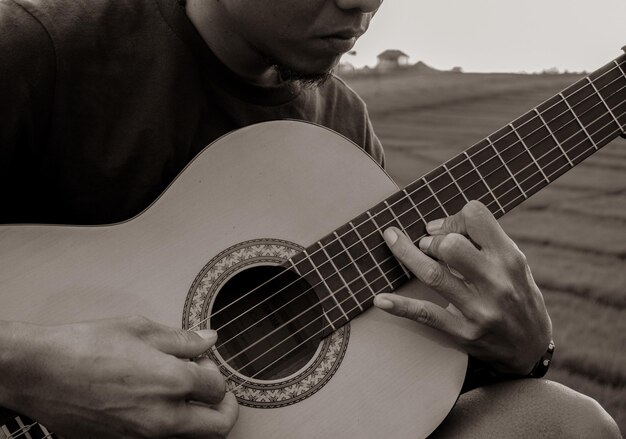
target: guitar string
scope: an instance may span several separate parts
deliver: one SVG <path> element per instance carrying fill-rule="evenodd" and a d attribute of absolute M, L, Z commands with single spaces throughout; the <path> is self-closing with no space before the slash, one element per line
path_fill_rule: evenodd
<path fill-rule="evenodd" d="M 19 429 L 12 432 L 7 436 L 6 435 L 6 439 L 16 439 L 28 433 L 33 427 L 37 425 L 41 425 L 41 424 L 35 421 L 33 423 L 19 428 Z M 53 433 L 49 432 L 44 435 L 41 439 L 51 439 Z"/>
<path fill-rule="evenodd" d="M 210 315 L 201 321 L 186 329 L 189 330 L 193 330 L 208 320 L 236 303 L 270 282 L 285 274 L 285 272 L 281 272 L 257 286 L 221 309 Z M 500 152 L 500 153 L 504 152 L 523 141 L 539 130 L 545 127 L 546 124 L 542 124 L 541 126 L 525 136 L 516 141 Z M 612 67 L 592 81 L 593 82 L 597 81 L 601 78 L 617 69 L 621 72 L 619 68 L 622 64 L 619 64 L 614 67 Z M 539 120 L 542 123 L 541 119 L 538 115 L 532 117 L 527 121 L 515 128 L 515 131 L 533 121 Z M 473 166 L 470 159 L 463 159 L 463 160 L 449 169 L 450 172 L 460 165 L 469 163 Z M 478 151 L 472 153 L 469 157 L 473 157 L 490 148 L 492 146 L 488 145 Z M 510 131 L 495 140 L 491 140 L 491 144 L 494 144 L 514 132 Z M 597 91 L 601 91 L 615 82 L 623 78 L 621 74 L 619 77 L 613 80 Z M 573 98 L 576 94 L 585 90 L 588 84 L 586 84 L 578 90 L 572 93 L 568 98 Z M 572 109 L 577 107 L 584 102 L 595 95 L 595 94 L 591 94 L 572 107 Z M 543 110 L 544 113 L 565 101 L 560 101 L 553 104 L 549 107 Z M 570 113 L 569 107 L 568 109 L 558 115 L 549 121 L 548 123 L 553 121 L 562 115 Z M 567 88 L 572 88 L 587 78 L 583 78 Z M 435 198 L 430 196 L 421 201 L 418 205 Z M 312 261 L 310 258 L 321 250 L 323 250 L 320 248 L 309 255 L 308 259 Z M 449 184 L 436 193 L 439 193 L 454 184 L 454 179 L 453 182 Z M 443 173 L 433 179 L 430 183 L 432 183 L 445 174 Z M 365 220 L 354 227 L 358 227 L 366 223 L 368 220 Z M 373 215 L 374 218 L 388 209 L 384 209 L 384 210 Z M 326 246 L 339 240 L 338 239 L 334 239 L 327 243 Z M 534 109 L 523 114 L 520 118 L 533 112 Z M 456 158 L 455 156 L 442 164 L 442 166 L 446 164 L 450 161 Z M 483 165 L 488 162 L 491 158 L 478 165 L 479 166 Z M 474 171 L 472 170 L 459 178 L 460 179 Z M 412 191 L 410 195 L 421 189 L 421 187 Z M 315 270 L 312 270 L 301 276 L 305 276 L 313 272 Z M 338 237 L 340 238 L 352 232 L 350 231 Z M 390 207 L 393 206 L 402 200 L 402 199 L 393 203 Z M 545 138 L 540 140 L 540 142 L 550 137 L 551 136 L 546 136 Z M 548 101 L 544 101 L 543 103 L 534 108 L 537 108 Z M 358 242 L 347 248 L 346 250 L 359 243 Z M 598 92 L 597 95 L 603 100 L 602 96 Z M 368 235 L 366 238 L 370 236 L 377 231 L 375 231 Z M 478 145 L 480 141 L 468 149 Z M 574 115 L 575 119 L 577 118 L 576 114 L 571 111 Z M 602 103 L 594 105 L 593 109 L 597 105 L 602 105 L 600 104 Z M 496 171 L 501 169 L 503 167 L 499 167 Z M 573 120 L 567 123 L 575 122 Z M 622 63 L 626 65 L 626 61 Z"/>
<path fill-rule="evenodd" d="M 287 288 L 295 283 L 294 281 L 269 296 L 263 300 L 241 314 L 237 317 L 224 324 L 217 329 L 218 331 L 222 329 L 230 324 L 238 318 L 253 310 L 255 308 L 259 306 L 279 293 L 286 288 Z M 540 140 L 534 145 L 519 153 L 506 163 L 510 163 L 518 157 L 524 154 L 529 153 L 530 155 L 530 150 L 535 146 L 539 144 L 545 140 L 551 138 L 550 134 Z M 505 167 L 501 166 L 492 171 L 492 172 L 486 175 L 480 180 L 474 183 L 464 190 L 467 190 L 482 182 L 486 184 L 485 179 L 494 173 L 499 171 Z M 192 328 L 194 328 L 205 322 L 209 319 L 214 316 L 221 311 L 221 310 L 204 319 L 193 326 Z M 308 292 L 308 290 L 302 293 L 289 301 L 289 302 L 285 304 L 275 311 L 277 311 L 280 309 Z M 238 334 L 226 341 L 221 344 L 218 348 L 222 346 L 235 337 L 250 328 L 246 328 Z M 560 143 L 565 143 L 575 136 L 581 133 L 580 131 L 574 134 L 567 139 Z M 598 106 L 603 104 L 597 104 L 592 107 L 583 113 L 581 116 L 592 110 Z M 311 287 L 314 288 L 320 285 L 323 281 L 329 278 L 321 278 L 322 280 L 316 284 Z M 440 208 L 438 206 L 433 210 L 426 213 L 423 217 L 427 216 Z M 557 147 L 550 150 L 545 154 L 551 153 L 555 151 L 560 147 L 557 143 Z M 378 232 L 379 231 L 375 231 L 364 237 L 361 241 L 370 236 Z M 360 243 L 359 241 L 345 249 L 347 250 Z M 454 181 L 445 187 L 440 191 L 442 191 L 454 184 Z M 472 170 L 459 178 L 460 179 L 469 174 L 476 171 Z M 301 276 L 303 277 L 313 272 L 315 270 L 312 270 Z M 246 293 L 242 298 L 252 293 L 255 290 L 253 290 Z M 394 222 L 396 220 L 392 220 L 383 226 L 386 226 Z M 397 216 L 402 216 L 409 211 L 402 212 Z M 528 166 L 518 171 L 518 173 L 524 171 Z M 357 257 L 357 260 L 367 255 L 367 254 Z M 552 133 L 558 133 L 562 127 Z M 347 265 L 338 270 L 341 271 L 349 265 Z M 621 91 L 625 87 L 621 87 L 617 92 Z M 445 204 L 451 200 L 447 200 L 442 203 Z M 595 123 L 599 118 L 590 123 Z M 606 117 L 606 114 L 599 117 Z M 493 190 L 497 189 L 500 185 L 493 189 Z M 456 197 L 459 195 L 455 195 L 451 199 Z M 370 250 L 375 250 L 378 246 L 372 249 Z M 609 98 L 615 94 L 614 92 Z M 573 120 L 568 123 L 575 122 Z M 355 279 L 349 283 L 353 283 Z M 539 160 L 543 157 L 541 157 L 537 160 Z M 431 197 L 427 199 L 433 199 Z M 344 251 L 340 252 L 344 254 Z M 334 257 L 330 258 L 334 260 Z M 486 160 L 488 161 L 492 159 Z M 370 269 L 368 272 L 372 270 Z M 371 268 L 374 269 L 375 267 Z M 557 116 L 558 117 L 561 115 Z M 423 203 L 418 203 L 421 204 Z M 413 209 L 408 209 L 411 210 Z M 329 276 L 330 277 L 333 275 Z"/>
<path fill-rule="evenodd" d="M 301 297 L 308 292 L 312 290 L 323 283 L 325 279 L 332 277 L 336 273 L 334 273 L 327 278 L 321 278 L 322 280 L 307 290 L 306 290 L 290 300 L 286 303 L 282 305 L 271 313 L 267 315 L 260 320 L 254 323 L 255 324 L 277 313 L 281 309 L 288 305 L 288 304 Z M 252 325 L 242 330 L 238 333 L 233 336 L 216 347 L 218 349 L 222 347 L 235 338 L 244 332 L 252 328 L 255 325 Z M 304 311 L 301 315 L 307 312 L 314 307 L 323 303 L 327 300 L 333 298 L 332 296 L 328 296 L 308 309 Z M 560 147 L 557 144 L 556 147 L 552 149 L 547 151 L 544 155 L 537 159 L 540 160 L 547 155 L 555 151 Z M 265 301 L 274 296 L 289 286 L 288 285 L 277 292 L 269 296 L 269 298 L 262 301 L 261 303 L 265 302 Z M 299 315 L 285 323 L 280 327 L 276 328 L 275 331 L 276 331 L 288 324 L 296 318 L 300 316 Z M 517 172 L 518 174 L 522 172 L 528 168 L 528 167 L 533 165 L 533 163 L 529 163 L 528 165 L 521 169 Z M 350 291 L 349 287 L 356 279 L 356 278 L 351 281 L 346 283 L 346 286 L 349 292 Z M 371 271 L 377 269 L 378 267 L 374 266 L 362 274 L 367 274 Z M 573 137 L 581 133 L 579 132 L 574 134 L 567 139 L 564 140 L 563 143 L 567 142 Z M 356 298 L 356 296 L 351 291 L 352 297 L 348 297 L 354 299 L 357 304 L 361 305 Z M 510 161 L 514 161 L 517 156 L 527 153 L 523 150 L 521 153 L 511 159 Z M 493 190 L 497 190 L 501 185 L 507 183 L 506 181 L 493 188 Z M 253 307 L 240 315 L 244 315 L 252 309 L 261 304 L 258 304 Z M 384 244 L 382 243 L 375 247 L 370 250 L 370 253 L 377 248 Z M 591 123 L 594 123 L 601 118 L 606 116 L 606 114 L 604 114 L 598 118 Z M 222 328 L 226 326 L 230 323 L 236 319 L 234 319 L 229 322 L 219 327 Z M 263 340 L 261 339 L 256 341 L 256 342 L 249 346 L 249 348 L 253 346 L 259 342 Z M 432 211 L 427 213 L 426 216 L 438 209 L 438 206 Z M 582 143 L 580 142 L 573 147 L 579 146 Z M 548 136 L 537 143 L 539 143 L 549 137 Z M 603 127 L 602 129 L 611 124 L 612 122 Z M 386 224 L 387 225 L 395 221 L 393 219 L 391 222 Z M 329 291 L 330 295 L 334 295 L 333 293 Z M 406 227 L 411 227 L 414 223 Z M 383 261 L 382 262 L 388 261 L 388 258 Z M 267 335 L 267 336 L 271 335 L 274 331 Z M 596 107 L 594 105 L 590 110 Z M 538 174 L 536 174 L 530 176 L 533 177 Z M 356 292 L 358 294 L 362 289 Z M 482 196 L 490 195 L 489 193 Z M 561 159 L 560 155 L 557 159 Z M 550 165 L 552 162 L 546 165 L 546 166 Z M 587 140 L 585 139 L 582 141 L 584 142 Z M 486 179 L 490 174 L 485 177 Z M 473 186 L 479 182 L 476 182 Z M 515 187 L 511 188 L 515 190 Z M 497 169 L 493 171 L 494 173 Z M 507 193 L 511 191 L 509 190 Z M 447 200 L 447 202 L 451 200 Z"/>
<path fill-rule="evenodd" d="M 7 438 L 8 439 L 15 439 L 26 434 L 35 426 L 39 424 L 38 422 L 33 422 L 32 424 L 26 425 L 22 427 L 18 430 L 11 432 Z M 306 340 L 302 342 L 301 342 L 293 348 L 288 352 L 284 354 L 272 363 L 268 365 L 263 369 L 257 372 L 252 378 L 260 373 L 262 373 L 266 368 L 270 367 L 278 361 L 287 355 L 288 355 L 295 349 L 304 344 L 310 339 L 311 339 L 319 334 L 323 332 L 323 330 L 319 331 L 315 334 L 314 334 Z M 266 351 L 264 354 L 258 357 L 257 357 L 247 364 L 243 366 L 242 366 L 240 370 L 248 366 L 252 363 L 256 361 L 267 353 Z M 541 174 L 541 171 L 533 174 L 528 177 L 519 184 L 523 183 L 529 179 Z M 548 154 L 555 151 L 555 150 L 559 148 L 557 143 L 557 148 L 554 148 L 545 153 L 543 156 L 537 159 L 538 160 L 544 157 Z M 544 128 L 544 126 L 541 126 L 541 127 L 537 129 L 530 133 L 526 136 L 519 140 L 525 139 L 538 130 Z M 550 177 L 553 175 L 558 173 L 561 169 L 569 167 L 567 166 L 569 165 L 564 165 L 556 171 L 550 175 Z M 518 196 L 506 205 L 506 207 L 513 203 L 518 199 L 516 198 L 520 198 L 524 194 L 521 194 Z M 501 139 L 512 133 L 514 131 L 510 131 L 502 136 L 500 139 L 491 142 L 495 143 L 497 142 Z M 521 153 L 517 155 L 507 162 L 508 163 L 509 163 L 519 156 L 526 153 L 526 151 L 522 151 Z M 562 115 L 567 113 L 570 111 L 565 111 L 552 119 L 547 123 L 551 122 Z M 532 162 L 528 164 L 528 165 L 517 172 L 518 174 L 523 171 L 530 166 L 534 164 Z M 288 339 L 286 339 L 271 347 L 270 350 L 274 349 Z M 601 89 L 602 90 L 610 85 L 614 82 L 620 79 L 622 79 L 621 75 L 620 77 L 615 80 L 611 81 L 611 82 Z M 559 101 L 552 106 L 543 111 L 544 113 L 555 106 L 563 102 Z M 527 123 L 535 119 L 534 117 L 523 124 L 515 128 L 516 130 L 520 128 Z M 585 151 L 581 154 L 580 154 L 573 160 L 577 160 L 577 158 L 584 154 L 593 149 L 594 148 L 590 148 L 590 149 Z M 483 178 L 483 180 L 488 176 L 497 171 L 498 170 L 503 169 L 503 166 L 501 166 L 488 175 Z M 574 108 L 581 103 L 595 95 L 592 94 L 583 100 L 578 104 L 574 106 Z M 505 150 L 499 152 L 501 153 L 505 151 L 513 146 L 520 141 L 516 141 L 516 142 L 507 147 Z M 611 121 L 611 123 L 604 125 L 598 132 L 615 122 L 616 121 Z M 581 134 L 578 131 L 577 133 L 560 143 L 565 143 L 575 135 Z M 397 281 L 404 277 L 404 274 L 390 282 L 392 283 Z M 458 178 L 456 179 L 458 180 L 462 179 L 464 176 L 468 175 L 472 172 L 474 172 L 473 170 L 469 172 Z M 551 136 L 547 136 L 542 139 L 536 142 L 536 145 L 548 138 Z M 52 433 L 48 432 L 43 438 L 51 438 Z M 546 167 L 552 163 L 556 160 L 564 158 L 559 156 L 547 165 L 543 167 Z M 448 187 L 452 184 L 448 184 L 447 186 L 436 192 L 438 193 L 442 192 Z M 502 195 L 505 195 L 511 191 L 512 190 L 517 188 L 518 187 L 514 186 Z M 343 303 L 351 299 L 353 297 L 348 297 L 337 304 L 342 303 Z M 603 74 L 603 75 L 598 77 L 593 81 L 596 81 L 609 72 L 614 69 L 612 69 Z M 425 214 L 424 216 L 428 216 L 431 213 L 439 209 L 439 207 L 436 208 L 430 212 Z M 602 105 L 602 101 L 600 104 L 597 104 L 592 107 L 584 113 L 582 114 L 584 114 L 594 108 L 598 105 Z M 599 118 L 595 120 L 588 125 L 590 125 L 595 122 L 601 118 L 606 116 L 606 113 Z M 486 147 L 484 148 L 472 156 L 474 156 L 479 153 L 489 148 L 490 147 Z M 287 322 L 280 327 L 275 329 L 273 332 L 281 328 L 281 327 L 285 327 L 289 322 Z M 319 305 L 330 297 L 327 297 L 327 298 L 321 301 L 317 304 L 315 306 Z M 458 166 L 463 163 L 467 162 L 467 160 L 465 160 L 454 166 Z M 466 191 L 473 186 L 479 182 L 477 182 L 465 189 Z M 241 387 L 242 384 L 241 384 L 230 391 L 234 391 L 238 388 Z M 491 194 L 487 191 L 481 198 Z M 456 195 L 449 200 L 443 202 L 442 204 L 446 203 L 457 196 L 459 195 Z M 494 188 L 491 189 L 495 190 L 500 186 L 505 183 L 504 182 Z M 357 307 L 353 307 L 352 309 L 347 312 L 351 312 L 357 309 Z M 336 319 L 333 323 L 338 322 L 336 321 L 340 321 L 344 318 L 338 318 L 340 319 Z M 234 375 L 235 374 L 231 374 L 230 376 L 226 378 L 227 380 L 233 377 Z M 488 206 L 492 204 L 496 201 L 494 197 L 491 197 L 495 200 L 488 204 Z M 420 221 L 417 221 L 406 227 L 410 227 Z M 415 241 L 416 243 L 420 239 L 427 235 L 423 235 Z M 373 267 L 365 273 L 363 274 L 365 274 L 372 270 L 376 268 L 377 267 Z M 393 270 L 394 269 L 387 271 L 386 274 L 390 274 Z M 440 177 L 441 175 L 434 178 L 431 182 L 431 183 L 436 180 L 435 179 Z M 528 112 L 521 116 L 520 117 L 520 118 L 525 116 L 525 115 L 531 113 L 529 112 Z M 365 238 L 371 236 L 371 235 L 376 232 L 372 232 L 372 233 L 366 236 Z M 229 359 L 224 361 L 229 361 L 235 358 L 236 357 L 232 357 Z M 216 313 L 204 320 L 205 321 L 216 314 L 218 313 Z M 228 325 L 228 323 L 224 325 L 223 324 L 221 328 L 220 329 Z M 380 243 L 379 245 L 370 250 L 373 250 L 380 246 Z M 536 186 L 539 184 L 543 184 L 543 181 L 540 181 Z M 308 323 L 305 327 L 309 325 L 315 321 L 311 321 L 313 322 Z M 492 159 L 489 159 L 482 163 L 483 164 Z M 556 130 L 555 133 L 559 131 L 562 127 Z M 194 327 L 202 323 L 204 322 L 197 323 Z M 383 277 L 379 276 L 376 280 L 380 279 Z M 238 355 L 242 353 L 246 351 L 245 350 L 237 354 Z M 527 149 L 531 150 L 534 145 Z M 228 342 L 224 342 L 220 347 L 227 343 Z M 583 88 L 574 93 L 576 93 L 581 90 L 585 88 L 583 86 Z M 570 121 L 566 125 L 574 121 L 574 120 Z M 261 339 L 254 343 L 257 343 L 263 339 Z M 271 333 L 264 336 L 266 337 L 270 335 Z M 247 349 L 253 346 L 254 345 L 252 345 L 245 349 Z M 570 98 L 575 94 L 573 94 L 569 96 Z M 619 91 L 621 91 L 623 87 L 618 90 Z M 580 142 L 576 145 L 576 146 L 580 145 Z M 430 197 L 427 199 L 431 199 L 434 197 Z M 298 332 L 304 328 L 303 326 Z M 246 328 L 243 332 L 250 328 Z M 402 216 L 405 212 L 401 214 L 399 215 Z M 617 105 L 619 106 L 623 103 L 621 103 Z M 390 221 L 394 223 L 395 220 Z M 386 272 L 382 272 L 384 276 L 385 273 Z M 349 283 L 355 282 L 354 281 L 354 280 L 350 282 Z M 321 284 L 319 282 L 316 286 Z M 541 105 L 540 103 L 536 108 Z M 363 291 L 363 288 L 360 290 L 359 291 Z M 249 294 L 253 291 L 246 293 Z M 565 158 L 567 158 L 567 155 L 565 155 Z M 454 169 L 454 167 L 450 169 L 450 170 Z M 305 313 L 301 313 L 299 316 L 303 314 Z M 312 271 L 308 273 L 306 274 L 308 274 L 312 272 Z M 583 79 L 581 81 L 585 79 L 583 77 Z M 609 137 L 611 136 L 607 136 L 607 138 Z M 320 250 L 316 250 L 316 252 L 318 251 Z M 386 289 L 386 287 L 382 289 Z M 600 98 L 602 99 L 601 95 Z M 597 134 L 597 131 L 596 133 L 593 134 Z M 389 258 L 385 259 L 388 260 Z M 378 212 L 381 213 L 383 212 Z M 291 299 L 294 300 L 296 299 Z M 336 308 L 338 307 L 333 307 Z M 224 309 L 220 310 L 221 311 Z"/>
<path fill-rule="evenodd" d="M 240 355 L 258 343 L 274 333 L 279 330 L 285 327 L 297 318 L 303 315 L 307 312 L 314 309 L 316 306 L 320 305 L 331 297 L 326 297 L 326 298 L 305 310 L 291 319 L 264 336 L 238 353 L 223 361 L 228 362 Z M 338 308 L 341 310 L 340 304 L 350 300 L 353 297 L 347 297 L 337 304 L 337 306 L 333 306 L 328 310 L 332 310 Z M 523 180 L 522 183 L 541 174 L 541 171 L 532 174 Z M 609 123 L 600 128 L 595 134 L 599 133 L 603 129 L 611 125 L 611 123 Z M 556 171 L 549 175 L 553 176 L 565 167 L 562 166 Z M 381 271 L 383 275 L 391 273 L 396 267 L 395 267 L 386 272 Z M 557 157 L 551 161 L 548 165 L 552 164 L 557 160 L 561 159 L 561 157 Z M 514 186 L 502 195 L 508 194 L 512 190 L 517 188 Z M 547 155 L 551 153 L 554 149 L 545 153 L 541 158 L 545 157 Z M 418 240 L 427 235 L 423 235 L 422 234 L 415 242 L 420 241 Z M 390 256 L 383 261 L 384 262 L 394 257 Z M 357 309 L 354 307 L 348 311 L 348 313 Z M 594 148 L 583 151 L 583 154 L 588 152 Z M 224 345 L 219 345 L 221 346 L 211 348 L 215 350 Z M 522 171 L 532 165 L 532 163 L 521 170 Z M 485 193 L 481 198 L 482 198 L 490 194 L 489 193 Z M 378 276 L 374 281 L 381 279 L 381 276 Z M 487 205 L 489 206 L 492 205 L 496 199 Z M 578 159 L 582 154 L 579 154 L 574 160 Z M 365 287 L 356 292 L 357 294 L 364 289 Z M 280 344 L 289 339 L 285 339 L 278 344 Z M 305 327 L 314 322 L 313 321 L 308 323 Z M 532 189 L 538 185 L 536 183 L 531 189 Z M 376 268 L 376 267 L 371 268 L 368 272 Z M 580 145 L 582 143 L 580 141 L 576 146 Z M 514 202 L 519 196 L 515 198 L 513 200 Z M 506 205 L 508 206 L 512 203 L 510 202 Z M 333 323 L 339 320 L 340 319 L 336 319 Z M 392 283 L 399 279 L 395 279 Z M 604 140 L 609 137 L 605 137 Z M 523 197 L 523 194 L 519 195 Z M 417 221 L 413 223 L 414 225 Z M 242 367 L 247 367 L 247 365 Z M 260 355 L 262 356 L 266 354 Z M 411 225 L 407 226 L 410 227 Z"/>
<path fill-rule="evenodd" d="M 262 369 L 258 371 L 250 378 L 254 379 L 257 375 L 261 373 L 269 367 L 273 366 L 275 363 L 288 355 L 293 351 L 315 337 L 323 333 L 324 329 L 317 332 L 298 344 Z M 228 381 L 233 382 L 231 379 L 244 368 L 248 366 L 253 362 L 265 355 L 279 344 L 272 347 L 262 355 L 257 357 L 236 371 L 225 378 Z M 568 168 L 569 164 L 565 164 L 549 175 L 551 177 L 559 173 L 563 168 Z M 523 197 L 522 193 L 506 204 L 507 209 L 512 204 L 516 203 L 517 199 Z M 593 151 L 594 148 L 589 148 L 584 151 L 573 159 L 576 160 L 590 151 Z M 232 393 L 245 384 L 243 382 L 233 388 L 229 389 Z M 405 274 L 403 274 L 393 280 L 395 282 L 403 278 Z M 526 181 L 532 177 L 540 174 L 541 173 L 536 173 L 523 180 Z M 542 180 L 531 188 L 532 189 L 541 184 L 542 184 Z M 609 136 L 606 136 L 603 140 L 612 137 L 613 133 Z M 357 309 L 357 307 L 353 307 L 349 312 Z M 602 126 L 602 129 L 606 128 L 609 124 Z M 514 189 L 512 187 L 507 193 Z M 337 319 L 333 323 L 341 320 Z M 284 340 L 279 343 L 280 344 L 284 342 Z M 626 113 L 625 113 L 620 116 L 624 116 Z M 552 164 L 556 159 L 551 162 Z M 493 204 L 492 201 L 489 205 Z M 601 130 L 598 130 L 595 134 Z M 307 326 L 311 324 L 311 321 Z"/>

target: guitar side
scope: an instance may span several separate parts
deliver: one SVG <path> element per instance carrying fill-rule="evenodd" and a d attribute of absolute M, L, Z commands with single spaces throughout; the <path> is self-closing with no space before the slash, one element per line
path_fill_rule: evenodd
<path fill-rule="evenodd" d="M 198 156 L 152 206 L 134 219 L 116 225 L 95 227 L 35 226 L 0 226 L 0 319 L 50 324 L 139 313 L 164 324 L 178 327 L 190 287 L 207 262 L 225 250 L 245 241 L 272 238 L 306 246 L 398 190 L 395 184 L 363 151 L 331 131 L 305 123 L 279 121 L 246 128 L 220 139 Z M 357 436 L 366 438 L 386 435 L 401 438 L 426 436 L 442 421 L 456 400 L 465 374 L 467 357 L 438 334 L 415 323 L 396 318 L 372 308 L 350 322 L 350 335 L 343 359 L 333 377 L 306 399 L 278 408 L 256 408 L 244 406 L 230 438 L 309 438 Z M 437 296 L 412 281 L 398 292 L 441 301 Z"/>

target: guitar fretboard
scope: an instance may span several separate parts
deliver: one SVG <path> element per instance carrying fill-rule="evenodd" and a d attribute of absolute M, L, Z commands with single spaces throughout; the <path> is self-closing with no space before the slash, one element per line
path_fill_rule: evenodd
<path fill-rule="evenodd" d="M 496 217 L 500 217 L 626 131 L 626 54 L 582 79 L 401 190 L 339 228 L 291 259 L 284 265 L 302 276 L 315 288 L 325 313 L 327 323 L 326 334 L 343 325 L 372 305 L 375 295 L 395 290 L 410 278 L 410 274 L 392 255 L 385 244 L 382 235 L 383 230 L 391 226 L 401 229 L 415 242 L 425 235 L 425 226 L 428 221 L 455 214 L 470 200 L 478 200 L 485 204 Z"/>

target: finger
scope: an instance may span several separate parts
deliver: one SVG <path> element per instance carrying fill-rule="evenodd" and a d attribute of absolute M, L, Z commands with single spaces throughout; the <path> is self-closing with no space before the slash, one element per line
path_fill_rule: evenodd
<path fill-rule="evenodd" d="M 188 400 L 211 404 L 217 404 L 223 400 L 226 390 L 226 383 L 217 366 L 210 359 L 204 358 L 194 362 L 188 362 L 187 364 L 192 376 L 192 385 L 187 394 Z"/>
<path fill-rule="evenodd" d="M 485 277 L 486 257 L 463 235 L 456 233 L 451 233 L 444 235 L 426 236 L 419 241 L 419 249 L 428 255 L 433 257 L 445 263 L 460 273 L 462 277 L 470 281 L 474 281 Z"/>
<path fill-rule="evenodd" d="M 215 343 L 217 339 L 217 335 L 216 331 L 207 329 L 196 331 L 190 331 L 168 327 L 160 324 L 160 328 L 149 335 L 152 345 L 163 352 L 181 358 L 194 358 L 203 354 L 211 348 Z"/>
<path fill-rule="evenodd" d="M 232 429 L 238 417 L 239 407 L 235 396 L 229 391 L 224 397 L 222 401 L 212 406 L 208 406 L 194 403 L 187 403 L 182 412 L 182 418 L 179 423 L 182 429 L 181 434 L 186 437 L 195 438 L 226 438 L 228 434 Z"/>
<path fill-rule="evenodd" d="M 431 302 L 406 297 L 394 294 L 378 294 L 374 300 L 374 305 L 383 310 L 391 314 L 409 319 L 454 336 L 458 336 L 458 328 L 460 327 L 457 318 L 441 307 Z"/>
<path fill-rule="evenodd" d="M 406 266 L 409 270 L 415 274 L 417 278 L 427 285 L 440 292 L 446 299 L 457 304 L 466 302 L 469 298 L 467 292 L 467 288 L 464 282 L 450 273 L 442 264 L 432 259 L 417 248 L 410 239 L 396 228 L 392 227 L 385 230 L 384 235 L 387 244 L 396 258 Z"/>
<path fill-rule="evenodd" d="M 429 234 L 434 235 L 441 235 L 451 233 L 457 233 L 467 236 L 482 248 L 491 248 L 500 246 L 510 240 L 493 215 L 484 204 L 476 200 L 472 200 L 464 206 L 462 210 L 454 215 L 429 222 L 426 227 Z"/>

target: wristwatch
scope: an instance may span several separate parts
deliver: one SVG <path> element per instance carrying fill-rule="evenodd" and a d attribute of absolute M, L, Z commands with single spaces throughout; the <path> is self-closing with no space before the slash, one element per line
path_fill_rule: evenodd
<path fill-rule="evenodd" d="M 540 358 L 531 371 L 527 376 L 534 378 L 540 378 L 544 376 L 547 372 L 550 366 L 555 348 L 554 340 L 551 340 L 546 351 Z"/>

